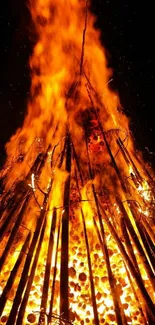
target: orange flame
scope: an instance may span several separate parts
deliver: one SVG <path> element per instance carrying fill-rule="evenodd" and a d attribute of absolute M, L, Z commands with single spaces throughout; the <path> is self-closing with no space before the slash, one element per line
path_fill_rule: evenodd
<path fill-rule="evenodd" d="M 94 316 L 91 302 L 90 271 L 89 258 L 93 269 L 94 293 L 100 324 L 117 324 L 106 264 L 106 255 L 102 246 L 106 245 L 112 272 L 114 276 L 113 281 L 120 305 L 124 308 L 124 316 L 128 324 L 146 324 L 147 314 L 143 319 L 142 307 L 137 304 L 142 294 L 133 292 L 132 287 L 137 288 L 119 249 L 109 227 L 109 221 L 117 232 L 124 245 L 122 230 L 120 226 L 123 216 L 127 214 L 131 222 L 131 226 L 142 244 L 141 236 L 134 218 L 134 211 L 137 211 L 138 221 L 145 223 L 145 219 L 150 213 L 150 203 L 154 195 L 151 186 L 145 178 L 146 174 L 133 154 L 132 160 L 126 151 L 126 145 L 131 156 L 134 149 L 129 132 L 129 121 L 121 110 L 118 95 L 109 88 L 109 81 L 113 72 L 107 67 L 105 51 L 101 44 L 99 31 L 94 27 L 95 21 L 94 15 L 87 10 L 88 2 L 83 0 L 30 0 L 30 9 L 36 33 L 36 42 L 30 62 L 32 78 L 31 95 L 29 99 L 27 114 L 23 125 L 10 140 L 6 145 L 8 157 L 5 168 L 1 173 L 1 178 L 6 174 L 5 185 L 5 192 L 14 187 L 17 178 L 23 188 L 27 186 L 32 195 L 21 226 L 23 232 L 30 231 L 32 237 L 41 211 L 47 213 L 47 225 L 33 283 L 31 288 L 25 316 L 24 324 L 30 323 L 37 324 L 37 311 L 40 305 L 43 285 L 50 228 L 53 221 L 53 210 L 57 209 L 56 231 L 53 237 L 54 253 L 52 257 L 49 288 L 52 296 L 52 280 L 56 269 L 53 313 L 59 313 L 60 268 L 61 258 L 59 235 L 63 232 L 60 226 L 66 207 L 63 207 L 63 192 L 67 181 L 70 175 L 65 169 L 65 162 L 62 163 L 62 171 L 57 164 L 64 147 L 64 143 L 68 132 L 82 166 L 84 182 L 80 176 L 76 184 L 76 170 L 73 159 L 71 187 L 71 213 L 69 225 L 69 299 L 70 317 L 78 325 L 86 323 L 93 324 Z M 39 177 L 35 173 L 32 168 L 36 157 L 40 153 L 48 156 Z M 153 301 L 153 293 L 147 273 L 143 268 L 141 258 L 137 255 L 140 272 Z M 14 265 L 17 252 L 10 260 L 8 256 L 4 265 L 3 278 L 6 270 Z M 9 301 L 4 310 L 1 322 L 5 324 L 13 302 Z M 53 185 L 45 212 L 45 204 L 44 199 L 51 188 L 51 183 Z M 99 234 L 102 221 L 104 225 L 105 239 Z M 104 216 L 101 222 L 97 215 L 99 210 L 104 211 Z M 113 165 L 116 157 L 117 164 L 114 172 L 109 155 L 109 150 Z M 96 116 L 94 112 L 99 115 L 100 127 L 96 124 Z M 118 202 L 121 198 L 124 209 L 122 213 Z M 132 238 L 130 238 L 136 255 L 137 251 Z M 93 165 L 94 175 L 90 173 L 91 167 L 87 165 Z M 134 207 L 131 213 L 131 201 L 134 201 Z M 4 238 L 2 250 L 8 240 Z M 2 292 L 10 273 L 2 286 Z M 49 311 L 50 296 L 48 302 L 47 315 Z M 22 237 L 17 250 L 23 243 Z M 87 131 L 89 142 L 85 141 Z M 89 121 L 88 110 L 91 115 L 91 121 Z M 87 235 L 90 240 L 87 246 Z M 2 223 L 6 216 L 4 212 Z M 106 141 L 111 144 L 108 148 Z M 81 185 L 77 190 L 77 183 Z M 84 213 L 85 221 L 82 220 Z"/>

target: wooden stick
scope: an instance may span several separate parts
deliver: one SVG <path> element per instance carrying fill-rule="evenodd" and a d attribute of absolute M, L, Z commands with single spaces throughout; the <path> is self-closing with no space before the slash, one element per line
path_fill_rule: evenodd
<path fill-rule="evenodd" d="M 68 290 L 68 256 L 69 234 L 69 215 L 70 193 L 70 183 L 71 161 L 71 146 L 69 133 L 67 137 L 66 162 L 66 170 L 69 174 L 69 175 L 65 183 L 64 194 L 64 212 L 62 218 L 62 224 L 61 245 L 61 256 L 60 277 L 60 314 L 62 314 L 64 318 L 64 319 L 68 320 L 69 318 L 69 311 Z"/>
<path fill-rule="evenodd" d="M 110 289 L 114 305 L 114 307 L 116 318 L 118 325 L 125 325 L 125 319 L 121 316 L 123 316 L 121 312 L 117 294 L 115 286 L 115 280 L 112 271 L 111 267 L 110 262 L 106 240 L 105 233 L 100 210 L 96 193 L 94 184 L 92 182 L 92 190 L 96 207 L 98 218 L 100 226 L 101 233 L 102 237 L 102 248 L 103 254 L 105 261 L 107 270 L 109 285 L 110 285 Z M 87 137 L 85 137 L 87 153 L 89 170 L 90 175 L 90 179 L 93 180 L 93 175 L 91 167 L 89 153 L 88 148 Z"/>
<path fill-rule="evenodd" d="M 4 236 L 8 230 L 10 225 L 13 221 L 13 219 L 16 213 L 18 213 L 19 206 L 18 201 L 11 209 L 8 214 L 5 218 L 5 220 L 2 220 L 3 223 L 0 229 L 0 241 L 2 241 Z"/>
<path fill-rule="evenodd" d="M 148 261 L 149 252 L 147 252 L 148 245 L 147 247 L 146 243 L 145 238 L 143 234 L 141 228 L 141 224 L 140 226 L 139 222 L 134 206 L 132 202 L 131 201 L 129 206 L 132 214 L 134 218 L 135 222 L 139 235 L 140 238 L 142 243 L 143 243 L 143 247 L 136 233 L 133 228 L 134 236 L 134 238 L 133 239 L 138 250 L 141 258 L 141 260 L 144 266 L 146 271 L 149 278 L 154 291 L 155 293 L 155 275 L 152 270 Z M 129 221 L 129 216 L 128 219 Z"/>
<path fill-rule="evenodd" d="M 128 278 L 133 292 L 135 297 L 136 303 L 137 301 L 138 308 L 144 321 L 145 325 L 149 324 L 148 323 L 148 319 L 146 318 L 147 312 L 146 308 L 143 307 L 145 307 L 143 303 L 141 306 L 141 302 L 140 302 L 136 291 L 132 280 L 131 276 L 125 263 L 124 261 L 124 267 L 125 267 Z M 149 325 L 151 325 L 150 322 Z M 143 310 L 144 308 L 144 312 Z"/>
<path fill-rule="evenodd" d="M 49 314 L 48 321 L 48 325 L 51 323 L 51 319 L 53 310 L 53 304 L 54 298 L 55 288 L 55 284 L 57 269 L 57 262 L 58 252 L 59 240 L 60 236 L 60 232 L 61 226 L 60 228 L 61 223 L 61 219 L 60 217 L 58 228 L 57 238 L 56 249 L 55 257 L 54 268 L 53 276 L 52 285 L 51 294 L 50 305 Z"/>
<path fill-rule="evenodd" d="M 146 216 L 142 217 L 142 221 L 141 221 L 150 238 L 151 238 L 151 240 L 155 246 L 155 234 L 153 230 L 146 217 L 144 217 Z"/>
<path fill-rule="evenodd" d="M 52 255 L 53 251 L 54 237 L 56 226 L 56 209 L 54 209 L 53 214 L 51 228 L 49 241 L 48 248 L 46 263 L 45 273 L 44 278 L 43 289 L 41 302 L 40 311 L 39 323 L 38 324 L 40 325 L 45 323 L 45 316 L 47 305 L 48 294 L 49 288 L 50 275 L 51 269 L 51 263 Z"/>
<path fill-rule="evenodd" d="M 7 300 L 8 294 L 12 288 L 12 287 L 14 283 L 15 278 L 17 274 L 19 267 L 21 264 L 24 258 L 29 245 L 30 239 L 30 234 L 29 232 L 24 243 L 21 250 L 17 260 L 12 270 L 11 270 L 9 278 L 3 290 L 2 294 L 0 298 L 0 317 L 2 313 L 5 306 Z"/>
<path fill-rule="evenodd" d="M 155 256 L 154 251 L 155 253 L 155 247 L 153 243 L 152 244 L 151 239 L 148 234 L 143 227 L 142 223 L 140 223 L 139 228 L 139 232 L 144 246 L 147 253 L 147 256 L 150 264 L 151 264 L 154 274 L 155 277 Z"/>
<path fill-rule="evenodd" d="M 122 149 L 122 150 L 128 158 L 128 159 L 130 162 L 133 168 L 138 180 L 141 184 L 142 181 L 142 178 L 135 164 L 134 163 L 134 162 L 130 154 L 127 149 L 124 145 L 124 144 L 120 138 L 120 136 L 117 141 L 117 142 Z"/>
<path fill-rule="evenodd" d="M 151 283 L 153 288 L 154 288 L 154 277 L 151 269 L 149 264 L 142 246 L 136 233 L 128 215 L 126 211 L 122 202 L 117 197 L 117 201 L 120 209 L 124 218 L 128 229 L 132 239 L 135 245 L 135 246 L 139 253 L 139 256 L 144 267 L 146 271 Z"/>
<path fill-rule="evenodd" d="M 38 244 L 36 250 L 32 266 L 30 274 L 28 278 L 28 280 L 24 294 L 19 310 L 17 318 L 16 325 L 21 325 L 23 324 L 23 320 L 27 303 L 29 298 L 29 295 L 34 278 L 38 261 L 41 248 L 45 231 L 46 225 L 46 218 L 45 218 L 41 232 Z"/>
<path fill-rule="evenodd" d="M 120 149 L 124 159 L 129 167 L 130 164 L 130 162 L 128 158 L 128 157 L 123 149 L 123 148 L 118 138 L 116 141 L 119 147 L 119 149 Z"/>
<path fill-rule="evenodd" d="M 126 252 L 124 247 L 117 234 L 111 223 L 105 213 L 101 205 L 102 212 L 103 214 L 102 213 L 103 218 L 107 225 L 112 235 L 116 242 L 124 260 L 132 275 L 136 282 L 139 289 L 141 293 L 141 295 L 145 304 L 149 315 L 153 322 L 154 321 L 155 323 L 155 307 L 150 297 L 147 292 L 142 280 L 141 279 L 136 271 L 134 266 L 132 262 Z"/>
<path fill-rule="evenodd" d="M 122 188 L 125 193 L 128 193 L 129 191 L 125 183 L 124 182 L 124 181 L 121 174 L 114 157 L 111 150 L 110 146 L 106 138 L 105 131 L 104 133 L 103 127 L 101 123 L 96 109 L 91 95 L 89 90 L 87 86 L 88 97 L 89 95 L 90 101 L 91 103 L 93 108 L 96 119 L 97 119 L 100 131 L 103 137 L 103 139 L 105 143 L 107 150 L 111 159 L 112 163 L 113 166 L 117 176 L 120 182 Z"/>
<path fill-rule="evenodd" d="M 148 177 L 152 185 L 153 189 L 155 189 L 155 185 L 154 180 L 148 171 L 145 166 L 142 162 L 138 157 L 138 155 L 134 154 L 136 153 L 132 151 L 132 153 L 134 157 L 137 161 L 142 167 L 145 173 Z"/>
<path fill-rule="evenodd" d="M 10 236 L 6 246 L 1 257 L 0 262 L 0 270 L 1 272 L 4 263 L 8 255 L 10 249 L 14 241 L 18 230 L 24 216 L 24 213 L 27 207 L 27 205 L 29 201 L 30 196 L 27 196 L 27 198 L 25 200 L 21 210 L 17 218 L 13 228 Z"/>
<path fill-rule="evenodd" d="M 125 240 L 125 245 L 129 256 L 132 261 L 132 263 L 133 263 L 137 273 L 138 273 L 140 277 L 141 276 L 138 264 L 134 253 L 133 248 L 131 244 L 130 238 L 127 230 L 125 221 L 123 217 L 121 217 L 120 224 L 121 222 L 121 226 L 124 242 Z"/>
<path fill-rule="evenodd" d="M 85 20 L 84 24 L 85 24 L 83 32 L 82 47 L 81 57 L 80 66 L 80 75 L 82 75 L 83 69 L 84 54 L 85 44 L 86 34 L 87 28 L 88 12 L 88 0 L 85 0 L 86 4 L 85 11 Z"/>
<path fill-rule="evenodd" d="M 43 223 L 47 212 L 46 211 L 47 206 L 49 197 L 49 195 L 51 188 L 52 184 L 49 188 L 48 192 L 49 193 L 45 194 L 43 205 L 43 208 L 40 213 L 40 215 L 37 220 L 36 226 L 30 246 L 28 254 L 26 259 L 21 277 L 17 290 L 15 298 L 13 304 L 8 320 L 6 324 L 9 325 L 10 325 L 14 324 L 18 311 L 18 309 L 21 303 L 23 292 L 27 283 L 28 279 L 28 274 L 30 269 L 31 263 L 36 246 L 37 242 L 38 242 L 38 238 L 40 234 Z"/>
<path fill-rule="evenodd" d="M 142 228 L 143 226 L 143 231 L 146 239 L 151 251 L 153 256 L 155 257 L 155 242 L 153 242 L 152 238 L 154 237 L 152 236 L 151 237 L 151 235 L 147 227 L 146 226 L 145 221 L 144 223 L 142 218 L 141 223 Z M 151 234 L 154 235 L 153 232 L 154 231 L 150 231 L 153 233 Z"/>
<path fill-rule="evenodd" d="M 99 321 L 97 307 L 95 293 L 95 288 L 94 284 L 92 268 L 91 263 L 90 251 L 88 238 L 87 233 L 86 224 L 84 214 L 82 208 L 81 209 L 81 213 L 82 217 L 83 227 L 85 239 L 87 253 L 87 257 L 89 272 L 90 283 L 91 291 L 91 295 L 93 308 L 94 316 L 94 321 L 95 325 L 99 325 Z M 79 186 L 78 182 L 77 175 L 75 172 L 76 182 L 80 198 L 81 200 L 81 195 Z"/>

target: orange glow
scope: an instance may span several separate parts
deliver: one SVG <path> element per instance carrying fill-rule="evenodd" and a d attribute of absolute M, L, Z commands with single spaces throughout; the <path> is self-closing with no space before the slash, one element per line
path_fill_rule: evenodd
<path fill-rule="evenodd" d="M 15 274 L 12 285 L 6 294 L 6 300 L 1 314 L 0 325 L 14 325 L 15 325 L 24 304 L 23 321 L 17 325 L 40 324 L 53 324 L 61 318 L 65 324 L 83 325 L 88 324 L 118 324 L 146 325 L 154 316 L 147 298 L 153 305 L 154 299 L 154 271 L 151 257 L 152 252 L 151 243 L 155 243 L 154 231 L 155 225 L 153 214 L 154 210 L 154 186 L 151 175 L 147 174 L 141 157 L 135 153 L 133 141 L 129 131 L 129 120 L 122 112 L 118 94 L 112 91 L 108 85 L 113 72 L 108 68 L 104 49 L 100 40 L 100 31 L 94 28 L 95 18 L 86 7 L 89 3 L 83 0 L 31 0 L 29 5 L 36 34 L 36 41 L 30 63 L 32 77 L 31 94 L 24 123 L 15 133 L 6 145 L 6 149 L 8 157 L 5 165 L 0 174 L 4 182 L 4 191 L 1 197 L 1 212 L 0 230 L 5 229 L 0 245 L 0 252 L 2 256 L 2 271 L 0 279 L 0 290 L 2 299 L 10 277 Z M 11 311 L 16 308 L 16 293 L 22 296 L 15 314 Z M 16 273 L 15 265 L 23 249 L 24 250 Z M 68 286 L 67 296 L 63 277 L 66 273 Z M 13 324 L 10 319 L 12 313 L 15 319 Z M 68 307 L 63 301 L 68 299 Z M 122 323 L 117 321 L 120 315 Z M 24 286 L 19 280 L 24 279 Z M 64 286 L 64 295 L 63 297 L 62 282 Z M 40 322 L 40 315 L 45 318 Z M 27 239 L 27 246 L 23 248 Z M 20 284 L 22 289 L 18 291 Z"/>

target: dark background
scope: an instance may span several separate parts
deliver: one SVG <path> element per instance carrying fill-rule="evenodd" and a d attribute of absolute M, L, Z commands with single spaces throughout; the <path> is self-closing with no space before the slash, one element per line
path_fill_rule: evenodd
<path fill-rule="evenodd" d="M 131 118 L 131 129 L 135 138 L 137 148 L 143 152 L 144 158 L 151 162 L 155 168 L 155 130 L 154 126 L 155 90 L 154 20 L 154 14 L 153 1 L 146 1 L 143 5 L 141 1 L 113 0 L 92 0 L 92 9 L 96 14 L 98 18 L 96 26 L 102 30 L 102 41 L 107 50 L 109 58 L 109 64 L 113 69 L 114 73 L 112 86 L 119 92 L 122 105 L 126 113 Z M 28 59 L 33 47 L 32 26 L 31 18 L 25 0 L 7 0 L 2 2 L 0 9 L 0 162 L 1 166 L 5 157 L 4 145 L 22 122 L 24 118 L 28 96 L 29 96 L 30 80 L 28 64 Z"/>

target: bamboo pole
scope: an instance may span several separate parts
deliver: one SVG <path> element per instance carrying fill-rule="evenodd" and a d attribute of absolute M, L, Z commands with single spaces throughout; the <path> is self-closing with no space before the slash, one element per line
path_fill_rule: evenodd
<path fill-rule="evenodd" d="M 62 223 L 61 244 L 61 257 L 60 276 L 60 315 L 62 314 L 64 319 L 68 320 L 69 318 L 69 309 L 68 288 L 68 260 L 69 238 L 69 215 L 70 193 L 70 183 L 71 161 L 71 145 L 69 133 L 68 133 L 66 141 L 67 142 L 66 155 L 66 170 L 69 174 L 67 179 L 65 183 L 64 194 L 64 202 L 63 204 L 64 208 L 64 212 L 62 218 Z"/>
<path fill-rule="evenodd" d="M 142 178 L 132 158 L 126 147 L 125 148 L 124 144 L 120 138 L 119 136 L 117 142 L 122 149 L 122 150 L 128 158 L 133 168 L 138 180 L 141 184 L 142 181 Z"/>
<path fill-rule="evenodd" d="M 147 250 L 148 247 L 141 229 L 141 225 L 139 225 L 139 221 L 134 207 L 131 201 L 129 206 L 132 214 L 134 218 L 137 229 L 139 234 L 140 240 L 139 239 L 136 233 L 133 228 L 134 236 L 134 238 L 133 239 L 137 248 L 138 252 L 139 251 L 141 258 L 142 256 L 142 261 L 146 271 L 149 278 L 154 291 L 155 293 L 155 275 L 151 268 L 149 263 L 148 260 L 149 253 Z M 128 219 L 129 221 L 129 216 Z M 140 243 L 142 242 L 142 244 Z M 141 242 L 140 241 L 141 239 Z"/>
<path fill-rule="evenodd" d="M 127 275 L 132 289 L 133 293 L 135 297 L 135 299 L 137 303 L 138 308 L 144 321 L 145 325 L 151 325 L 151 323 L 148 323 L 147 311 L 146 308 L 143 307 L 145 307 L 143 303 L 141 307 L 141 304 L 136 291 L 134 286 L 133 281 L 126 265 L 124 261 L 124 266 L 126 270 Z M 143 310 L 144 308 L 144 312 Z"/>
<path fill-rule="evenodd" d="M 152 256 L 155 257 L 155 245 L 152 239 L 152 235 L 151 237 L 149 230 L 148 232 L 148 228 L 146 228 L 146 224 L 142 222 L 144 221 L 142 219 L 141 221 L 141 225 L 143 228 L 144 235 L 151 251 L 152 252 Z M 153 231 L 152 232 L 153 234 Z"/>
<path fill-rule="evenodd" d="M 94 184 L 92 182 L 92 190 L 96 207 L 98 218 L 100 226 L 101 233 L 102 237 L 102 250 L 106 265 L 108 277 L 109 284 L 112 297 L 113 301 L 116 318 L 118 325 L 126 325 L 125 323 L 125 319 L 121 316 L 123 316 L 120 308 L 120 304 L 118 298 L 115 286 L 115 280 L 112 271 L 111 267 L 110 262 L 106 240 L 105 233 L 99 206 L 97 197 Z M 93 182 L 93 175 L 91 167 L 90 159 L 89 155 L 88 146 L 87 137 L 85 137 L 86 146 L 88 161 L 89 170 L 90 178 Z"/>
<path fill-rule="evenodd" d="M 143 227 L 142 223 L 139 224 L 139 229 L 138 229 L 144 246 L 146 251 L 149 263 L 151 265 L 151 269 L 152 269 L 154 273 L 154 278 L 155 276 L 155 257 L 154 252 L 153 252 L 155 248 L 149 236 Z"/>
<path fill-rule="evenodd" d="M 141 279 L 136 271 L 134 266 L 132 262 L 126 252 L 124 247 L 115 230 L 105 213 L 101 205 L 102 213 L 102 215 L 104 220 L 108 227 L 111 233 L 117 244 L 123 258 L 133 277 L 134 278 L 139 289 L 144 303 L 146 307 L 151 320 L 155 322 L 155 307 L 148 293 L 147 292 L 142 280 Z"/>
<path fill-rule="evenodd" d="M 150 238 L 151 238 L 152 243 L 155 245 L 155 234 L 146 217 L 142 217 L 141 221 Z"/>
<path fill-rule="evenodd" d="M 42 296 L 41 300 L 40 313 L 39 322 L 38 324 L 40 325 L 45 323 L 45 316 L 47 305 L 48 294 L 49 288 L 50 275 L 51 269 L 51 263 L 52 255 L 53 251 L 54 237 L 56 226 L 56 209 L 54 209 L 53 214 L 51 228 L 49 240 L 48 249 L 47 255 L 45 272 L 44 279 Z"/>
<path fill-rule="evenodd" d="M 22 220 L 24 216 L 24 213 L 27 207 L 27 205 L 29 201 L 30 196 L 27 196 L 27 197 L 18 216 L 15 223 L 10 236 L 6 246 L 0 259 L 0 270 L 1 272 L 4 263 L 8 255 L 10 249 L 14 241 L 18 230 L 21 224 Z"/>
<path fill-rule="evenodd" d="M 92 301 L 94 316 L 94 321 L 95 325 L 99 325 L 99 321 L 97 307 L 95 294 L 95 290 L 93 278 L 93 275 L 91 263 L 90 251 L 88 239 L 86 227 L 86 224 L 82 208 L 81 210 L 81 213 L 83 222 L 83 226 L 85 239 L 87 253 L 87 257 L 89 272 L 90 281 L 91 293 Z"/>
<path fill-rule="evenodd" d="M 24 243 L 21 250 L 17 260 L 12 270 L 11 270 L 9 278 L 3 290 L 2 294 L 0 298 L 0 316 L 1 316 L 7 300 L 8 294 L 12 288 L 12 287 L 14 283 L 15 278 L 17 274 L 19 267 L 21 264 L 24 258 L 29 245 L 30 239 L 30 234 L 29 232 Z"/>
<path fill-rule="evenodd" d="M 119 149 L 120 149 L 124 159 L 129 167 L 130 163 L 130 161 L 127 155 L 126 156 L 126 152 L 123 150 L 124 146 L 122 148 L 121 142 L 120 144 L 119 137 L 116 141 L 119 147 Z"/>
<path fill-rule="evenodd" d="M 109 155 L 113 166 L 120 183 L 123 190 L 126 194 L 130 191 L 129 190 L 126 185 L 123 179 L 121 174 L 114 157 L 112 153 L 111 149 L 106 137 L 105 133 L 103 129 L 103 127 L 101 123 L 96 109 L 91 95 L 89 90 L 87 86 L 87 89 L 88 95 L 94 111 L 95 116 L 98 122 L 98 125 L 107 149 Z"/>
<path fill-rule="evenodd" d="M 124 207 L 122 202 L 117 197 L 117 202 L 124 218 L 128 229 L 134 243 L 137 250 L 138 250 L 139 254 L 139 256 L 144 267 L 149 278 L 153 288 L 155 288 L 154 277 L 152 270 L 149 264 L 142 246 L 136 233 L 128 215 Z"/>
<path fill-rule="evenodd" d="M 97 307 L 95 293 L 95 288 L 94 284 L 92 268 L 91 263 L 90 249 L 89 244 L 87 233 L 86 224 L 84 214 L 82 209 L 81 207 L 81 211 L 83 226 L 84 234 L 86 246 L 87 253 L 87 257 L 89 272 L 90 284 L 91 290 L 92 306 L 93 304 L 94 321 L 95 325 L 99 325 L 99 321 Z M 80 198 L 81 200 L 81 195 L 79 186 L 77 176 L 77 175 L 75 172 L 76 182 Z"/>
<path fill-rule="evenodd" d="M 52 283 L 51 294 L 50 305 L 49 314 L 48 321 L 48 325 L 51 323 L 52 314 L 53 310 L 53 304 L 54 300 L 55 286 L 56 277 L 57 269 L 57 265 L 58 249 L 60 236 L 60 232 L 61 226 L 60 228 L 61 222 L 61 218 L 60 218 L 58 226 L 57 240 L 56 245 L 56 251 L 55 256 L 54 267 L 53 278 Z"/>
<path fill-rule="evenodd" d="M 25 289 L 28 279 L 28 275 L 33 257 L 34 252 L 36 247 L 43 223 L 44 220 L 47 212 L 46 211 L 47 206 L 49 197 L 49 195 L 51 188 L 52 184 L 49 188 L 48 192 L 49 193 L 45 194 L 43 205 L 43 208 L 42 208 L 39 216 L 37 220 L 36 227 L 33 235 L 28 254 L 26 259 L 21 277 L 17 290 L 16 294 L 11 311 L 7 322 L 6 325 L 12 325 L 12 323 L 14 324 L 17 314 L 19 306 L 20 306 L 24 289 Z"/>
<path fill-rule="evenodd" d="M 29 173 L 27 175 L 26 179 L 30 179 L 28 178 L 33 174 L 35 174 L 35 176 L 39 177 L 42 171 L 43 167 L 44 167 L 48 156 L 48 152 L 50 149 L 51 145 L 49 145 L 45 153 L 39 153 L 33 164 L 30 169 Z"/>
<path fill-rule="evenodd" d="M 127 251 L 129 256 L 132 261 L 132 263 L 133 263 L 137 273 L 138 273 L 140 277 L 141 276 L 140 273 L 139 267 L 134 253 L 130 238 L 127 230 L 125 221 L 123 217 L 122 216 L 120 221 L 123 237 Z"/>
<path fill-rule="evenodd" d="M 3 214 L 6 211 L 4 210 L 8 210 L 12 208 L 13 194 L 11 197 L 12 191 L 11 193 L 11 188 L 6 194 L 2 194 L 2 196 L 0 202 L 0 219 L 2 218 Z"/>
<path fill-rule="evenodd" d="M 10 225 L 12 222 L 15 215 L 16 212 L 17 214 L 18 208 L 18 203 L 16 203 L 9 212 L 7 216 L 6 216 L 0 229 L 0 241 L 2 241 L 5 234 L 8 230 Z"/>
<path fill-rule="evenodd" d="M 150 181 L 152 186 L 151 186 L 155 191 L 155 185 L 154 180 L 148 171 L 145 166 L 142 162 L 138 157 L 138 155 L 136 155 L 132 150 L 132 153 L 137 162 L 142 166 L 143 170 L 148 177 Z"/>
<path fill-rule="evenodd" d="M 80 76 L 82 75 L 83 71 L 84 54 L 85 46 L 86 33 L 87 29 L 88 13 L 88 0 L 85 0 L 86 4 L 85 11 L 85 17 L 84 28 L 83 32 L 82 45 L 81 57 L 80 64 Z"/>
<path fill-rule="evenodd" d="M 130 239 L 128 232 L 126 228 L 126 224 L 124 218 L 121 218 L 121 227 L 127 251 L 130 258 L 135 267 L 135 269 L 141 279 L 141 281 L 143 281 L 136 258 L 131 244 Z M 135 290 L 131 279 L 130 274 L 125 264 L 126 263 L 124 263 L 129 280 L 134 294 L 137 302 L 138 302 L 139 308 L 141 311 L 142 313 L 142 309 L 140 304 Z M 145 308 L 145 313 L 147 313 L 146 309 Z M 145 317 L 144 313 L 143 312 L 143 317 Z M 146 322 L 146 319 L 145 320 Z"/>
<path fill-rule="evenodd" d="M 34 278 L 38 261 L 41 248 L 45 231 L 46 225 L 46 218 L 45 218 L 41 232 L 35 254 L 32 266 L 26 287 L 22 301 L 19 309 L 17 318 L 16 325 L 21 325 L 23 324 L 23 320 L 25 312 L 25 311 L 29 297 L 29 295 Z"/>

